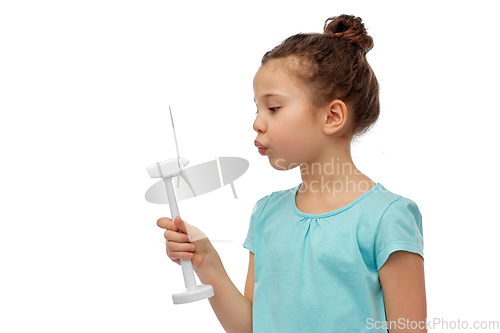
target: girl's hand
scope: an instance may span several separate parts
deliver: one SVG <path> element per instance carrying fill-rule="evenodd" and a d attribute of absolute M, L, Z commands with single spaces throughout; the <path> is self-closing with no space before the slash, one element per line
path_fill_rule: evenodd
<path fill-rule="evenodd" d="M 160 228 L 167 229 L 164 234 L 166 241 L 166 251 L 169 258 L 180 265 L 180 259 L 191 260 L 193 268 L 198 275 L 211 268 L 216 252 L 211 243 L 203 232 L 184 221 L 178 216 L 173 222 L 170 218 L 161 218 L 156 222 Z"/>

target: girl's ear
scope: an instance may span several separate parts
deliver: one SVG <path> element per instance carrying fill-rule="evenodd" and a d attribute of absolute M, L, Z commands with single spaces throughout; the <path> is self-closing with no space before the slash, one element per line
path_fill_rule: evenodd
<path fill-rule="evenodd" d="M 324 133 L 328 135 L 332 135 L 340 132 L 345 125 L 347 121 L 347 117 L 348 109 L 347 105 L 341 100 L 335 100 L 328 104 L 328 108 L 325 108 L 325 120 L 323 124 L 323 129 Z"/>

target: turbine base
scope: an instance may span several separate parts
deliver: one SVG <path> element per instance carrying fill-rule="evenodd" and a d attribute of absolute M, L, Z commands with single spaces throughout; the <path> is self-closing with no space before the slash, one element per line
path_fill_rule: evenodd
<path fill-rule="evenodd" d="M 197 301 L 214 296 L 213 286 L 209 285 L 196 285 L 198 286 L 191 287 L 183 290 L 183 292 L 172 295 L 174 305 L 175 304 L 182 304 Z"/>

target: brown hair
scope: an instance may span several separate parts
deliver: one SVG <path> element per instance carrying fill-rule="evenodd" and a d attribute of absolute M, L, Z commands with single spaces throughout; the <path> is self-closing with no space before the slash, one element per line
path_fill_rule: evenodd
<path fill-rule="evenodd" d="M 380 112 L 379 99 L 379 86 L 375 75 L 366 58 L 366 53 L 373 48 L 373 39 L 367 33 L 361 18 L 348 15 L 342 15 L 335 17 L 331 17 L 326 20 L 323 33 L 301 33 L 291 36 L 263 56 L 262 65 L 272 59 L 288 59 L 292 56 L 299 60 L 294 66 L 288 66 L 305 86 L 314 105 L 322 106 L 336 99 L 340 99 L 349 106 L 350 112 L 348 119 L 349 132 L 354 136 L 358 136 L 369 130 L 378 118 Z"/>

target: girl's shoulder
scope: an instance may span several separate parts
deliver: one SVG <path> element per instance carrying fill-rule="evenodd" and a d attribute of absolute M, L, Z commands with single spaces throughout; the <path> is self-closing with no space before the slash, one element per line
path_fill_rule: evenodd
<path fill-rule="evenodd" d="M 269 203 L 271 203 L 271 206 L 278 203 L 283 203 L 292 198 L 295 194 L 297 190 L 300 186 L 300 184 L 296 186 L 288 189 L 276 191 L 263 197 L 257 201 L 252 210 L 252 215 L 255 215 L 260 212 L 260 213 L 264 210 L 266 206 L 270 206 Z"/>
<path fill-rule="evenodd" d="M 377 184 L 378 186 L 372 199 L 373 199 L 374 203 L 378 203 L 385 210 L 391 210 L 405 208 L 418 209 L 417 204 L 412 200 L 408 198 L 390 191 L 380 184 Z"/>

